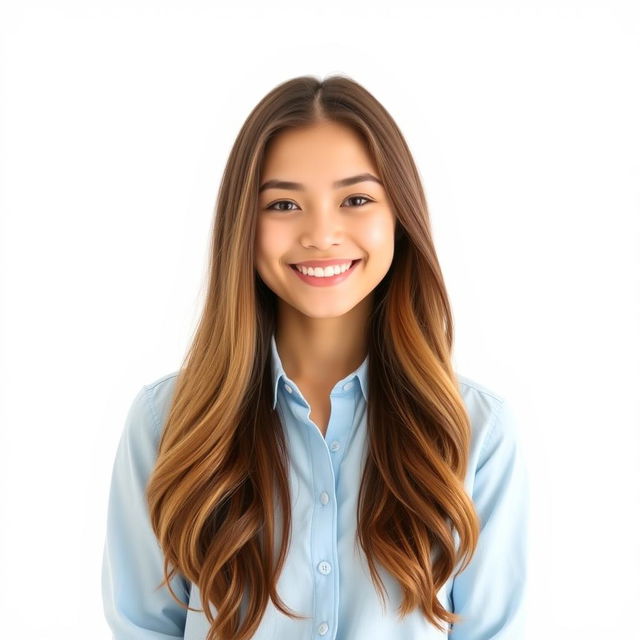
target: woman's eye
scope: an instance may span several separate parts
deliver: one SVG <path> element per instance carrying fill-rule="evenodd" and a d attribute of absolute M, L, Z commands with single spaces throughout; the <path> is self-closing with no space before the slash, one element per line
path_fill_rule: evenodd
<path fill-rule="evenodd" d="M 274 203 L 267 207 L 267 210 L 286 211 L 290 211 L 291 209 L 276 208 L 276 205 L 285 204 L 289 204 L 294 205 L 294 203 L 290 201 L 278 201 Z"/>
<path fill-rule="evenodd" d="M 352 196 L 348 198 L 347 199 L 347 200 L 351 200 L 356 199 L 364 200 L 365 202 L 357 206 L 362 206 L 367 203 L 372 201 L 370 199 L 363 196 L 362 196 L 356 195 L 358 196 Z"/>
<path fill-rule="evenodd" d="M 267 210 L 286 211 L 290 211 L 294 209 L 276 207 L 279 205 L 293 205 L 297 207 L 292 201 L 285 200 L 281 200 L 274 203 L 268 206 Z M 351 196 L 344 201 L 346 202 L 352 200 L 363 200 L 365 201 L 361 204 L 355 207 L 363 206 L 369 202 L 373 202 L 369 198 L 362 196 Z"/>

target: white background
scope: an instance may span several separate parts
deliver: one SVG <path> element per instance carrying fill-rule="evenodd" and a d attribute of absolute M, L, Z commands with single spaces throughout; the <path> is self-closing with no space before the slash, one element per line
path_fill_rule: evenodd
<path fill-rule="evenodd" d="M 528 639 L 637 638 L 640 556 L 640 407 L 640 10 L 638 2 L 545 0 L 490 2 L 283 2 L 225 3 L 181 1 L 37 2 L 22 0 L 0 4 L 0 449 L 1 453 L 0 614 L 3 638 L 54 639 L 110 638 L 102 612 L 100 573 L 111 465 L 128 407 L 140 386 L 178 368 L 201 307 L 212 213 L 222 170 L 235 136 L 252 107 L 278 83 L 298 75 L 347 74 L 370 90 L 393 115 L 408 141 L 423 179 L 437 246 L 456 320 L 455 368 L 510 399 L 519 418 L 532 478 L 532 533 Z"/>

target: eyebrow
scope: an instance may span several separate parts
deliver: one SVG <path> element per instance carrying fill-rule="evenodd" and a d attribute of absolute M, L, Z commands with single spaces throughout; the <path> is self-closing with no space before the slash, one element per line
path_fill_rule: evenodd
<path fill-rule="evenodd" d="M 369 173 L 364 173 L 346 178 L 333 182 L 333 188 L 338 188 L 351 185 L 357 183 L 367 181 L 373 181 L 382 185 L 381 180 L 375 176 Z M 259 193 L 267 189 L 276 188 L 294 190 L 304 190 L 304 186 L 300 183 L 272 179 L 262 184 L 259 189 Z"/>

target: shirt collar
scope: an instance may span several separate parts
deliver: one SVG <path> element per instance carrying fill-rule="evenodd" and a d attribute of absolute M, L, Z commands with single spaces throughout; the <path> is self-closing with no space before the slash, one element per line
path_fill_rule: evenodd
<path fill-rule="evenodd" d="M 274 334 L 271 335 L 271 367 L 273 386 L 273 398 L 272 409 L 276 407 L 280 377 L 288 379 L 284 370 L 280 357 L 278 353 Z M 348 378 L 352 376 L 358 379 L 364 397 L 368 402 L 368 370 L 369 356 L 368 353 L 364 360 L 358 368 L 346 377 Z"/>

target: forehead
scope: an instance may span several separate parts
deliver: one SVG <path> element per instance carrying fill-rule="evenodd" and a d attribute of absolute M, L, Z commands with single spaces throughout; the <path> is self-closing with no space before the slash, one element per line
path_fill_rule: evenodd
<path fill-rule="evenodd" d="M 376 167 L 361 136 L 349 126 L 334 122 L 322 122 L 279 132 L 268 144 L 262 166 L 261 178 L 272 179 L 297 179 L 303 181 L 312 177 L 317 180 L 330 181 L 365 171 L 376 172 Z"/>

